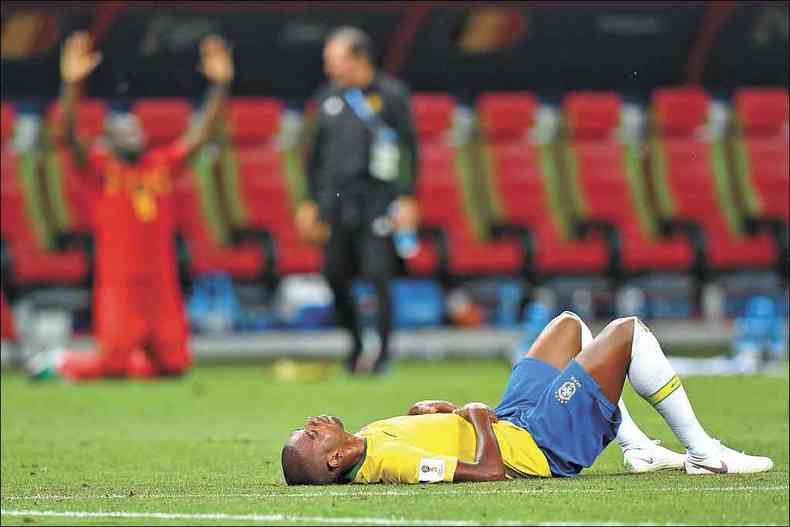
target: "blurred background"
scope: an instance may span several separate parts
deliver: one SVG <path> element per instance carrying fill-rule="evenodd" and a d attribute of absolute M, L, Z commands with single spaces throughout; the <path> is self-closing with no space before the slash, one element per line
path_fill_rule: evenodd
<path fill-rule="evenodd" d="M 199 39 L 216 32 L 232 44 L 236 68 L 230 104 L 245 105 L 245 112 L 229 112 L 224 132 L 194 157 L 174 189 L 178 226 L 179 267 L 198 361 L 283 357 L 337 357 L 348 348 L 344 335 L 334 329 L 330 292 L 320 275 L 322 252 L 298 240 L 292 212 L 305 195 L 304 156 L 312 118 L 311 96 L 323 81 L 321 52 L 326 35 L 338 25 L 353 24 L 372 36 L 381 69 L 405 81 L 413 91 L 413 109 L 421 152 L 418 193 L 424 227 L 417 255 L 403 262 L 401 275 L 393 284 L 397 354 L 435 358 L 450 355 L 507 355 L 527 345 L 553 314 L 571 308 L 597 327 L 621 313 L 643 316 L 672 350 L 750 359 L 705 364 L 704 368 L 752 369 L 786 356 L 788 295 L 788 2 L 123 2 L 3 1 L 2 5 L 2 231 L 3 365 L 13 364 L 22 350 L 59 344 L 91 347 L 92 234 L 91 200 L 52 129 L 52 104 L 60 92 L 58 61 L 63 38 L 76 29 L 88 30 L 105 58 L 87 82 L 78 128 L 89 138 L 101 135 L 105 116 L 115 110 L 136 112 L 153 144 L 168 142 L 186 131 L 207 85 L 197 68 Z M 354 291 L 365 322 L 377 309 L 371 287 L 360 280 Z"/>

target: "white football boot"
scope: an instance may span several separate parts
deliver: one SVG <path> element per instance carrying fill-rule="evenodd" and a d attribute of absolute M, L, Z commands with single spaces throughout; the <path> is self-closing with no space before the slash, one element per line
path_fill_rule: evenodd
<path fill-rule="evenodd" d="M 764 472 L 773 469 L 773 462 L 769 457 L 754 456 L 748 455 L 742 452 L 738 452 L 723 445 L 716 439 L 714 453 L 703 459 L 694 458 L 690 455 L 686 455 L 685 468 L 688 475 L 725 474 L 738 474 Z"/>
<path fill-rule="evenodd" d="M 656 440 L 651 443 L 644 446 L 644 448 L 630 448 L 624 452 L 624 465 L 626 470 L 631 473 L 645 473 L 673 469 L 680 470 L 684 468 L 684 464 L 686 460 L 686 456 L 668 449 L 660 446 L 660 441 Z"/>

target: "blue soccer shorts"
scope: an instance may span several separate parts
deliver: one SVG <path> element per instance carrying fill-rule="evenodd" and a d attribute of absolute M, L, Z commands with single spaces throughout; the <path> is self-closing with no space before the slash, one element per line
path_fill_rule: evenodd
<path fill-rule="evenodd" d="M 603 395 L 597 382 L 573 359 L 562 371 L 538 359 L 526 356 L 514 366 L 501 402 L 495 409 L 498 418 L 512 423 L 527 430 L 546 456 L 553 476 L 576 476 L 583 468 L 590 467 L 605 448 L 615 437 L 621 421 L 620 409 Z"/>

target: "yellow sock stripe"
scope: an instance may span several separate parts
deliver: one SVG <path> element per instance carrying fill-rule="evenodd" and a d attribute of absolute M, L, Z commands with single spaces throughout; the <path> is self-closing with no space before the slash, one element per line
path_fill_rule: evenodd
<path fill-rule="evenodd" d="M 651 405 L 655 406 L 665 399 L 682 385 L 680 380 L 676 374 L 662 387 L 647 398 Z"/>

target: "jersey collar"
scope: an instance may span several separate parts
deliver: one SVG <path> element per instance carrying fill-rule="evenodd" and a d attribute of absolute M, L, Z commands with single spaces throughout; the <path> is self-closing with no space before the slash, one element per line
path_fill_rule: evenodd
<path fill-rule="evenodd" d="M 345 479 L 350 482 L 355 479 L 359 471 L 363 465 L 366 459 L 367 449 L 367 440 L 366 437 L 363 441 L 363 450 L 359 462 L 346 474 Z"/>

